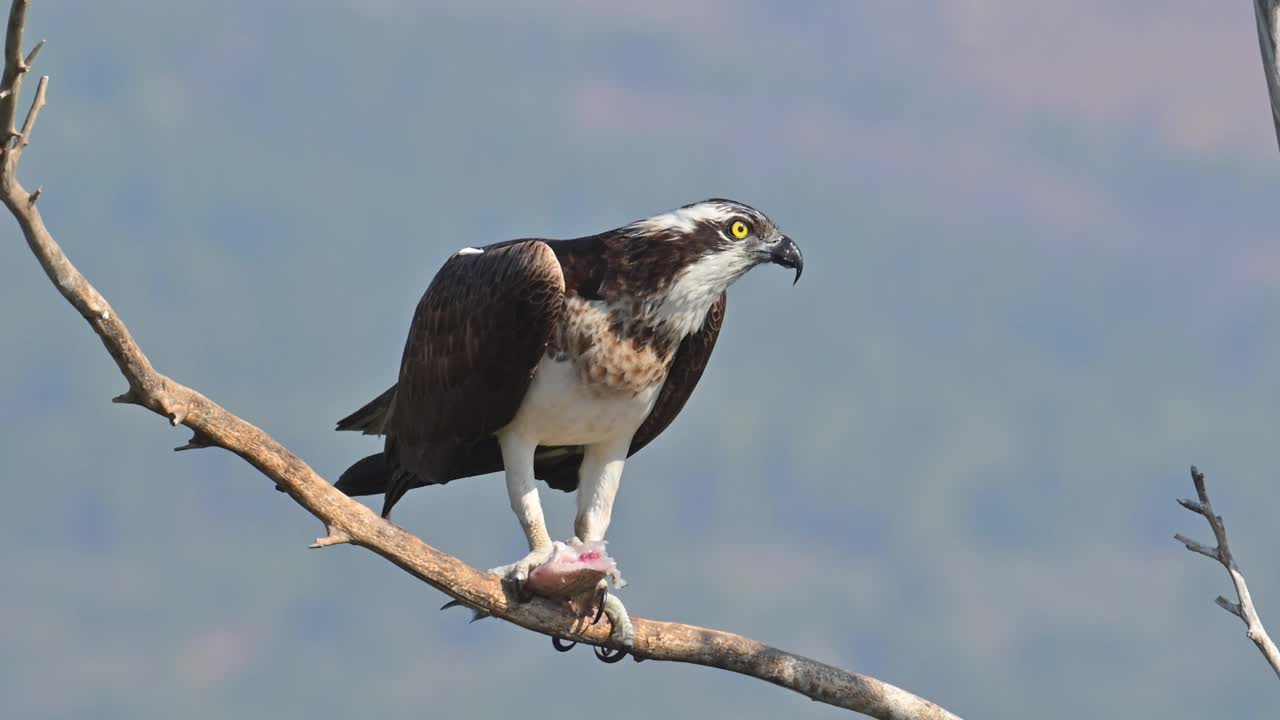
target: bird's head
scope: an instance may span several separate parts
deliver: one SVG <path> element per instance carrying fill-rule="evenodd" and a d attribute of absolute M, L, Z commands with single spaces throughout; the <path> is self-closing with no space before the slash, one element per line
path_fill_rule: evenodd
<path fill-rule="evenodd" d="M 799 280 L 803 270 L 803 257 L 796 243 L 780 231 L 774 223 L 761 212 L 741 202 L 716 198 L 695 203 L 631 224 L 633 231 L 658 241 L 668 243 L 667 250 L 673 254 L 683 256 L 685 272 L 693 274 L 716 286 L 717 295 L 752 268 L 761 264 L 770 263 L 796 270 L 793 284 Z"/>
<path fill-rule="evenodd" d="M 663 292 L 655 299 L 654 308 L 674 335 L 681 335 L 697 328 L 709 307 L 727 288 L 753 268 L 766 262 L 795 270 L 794 285 L 802 274 L 804 261 L 798 246 L 761 212 L 743 203 L 725 199 L 709 199 L 633 223 L 622 230 L 646 247 L 652 273 L 663 278 Z"/>

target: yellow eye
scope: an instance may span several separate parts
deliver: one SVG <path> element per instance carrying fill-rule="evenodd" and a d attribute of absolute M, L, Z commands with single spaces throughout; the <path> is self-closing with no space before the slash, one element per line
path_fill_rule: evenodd
<path fill-rule="evenodd" d="M 737 239 L 742 239 L 747 237 L 750 233 L 750 227 L 744 222 L 740 220 L 733 222 L 730 228 L 730 231 L 733 237 Z"/>

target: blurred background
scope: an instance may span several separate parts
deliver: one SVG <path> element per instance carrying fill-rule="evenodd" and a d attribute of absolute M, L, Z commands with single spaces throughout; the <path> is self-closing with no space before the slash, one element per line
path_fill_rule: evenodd
<path fill-rule="evenodd" d="M 609 539 L 630 585 L 621 595 L 634 614 L 721 627 L 902 685 L 968 717 L 1272 717 L 1276 681 L 1237 621 L 1211 602 L 1231 589 L 1222 568 L 1173 542 L 1174 531 L 1210 541 L 1208 527 L 1173 501 L 1193 493 L 1186 467 L 1200 463 L 1264 617 L 1280 632 L 1279 506 L 1280 246 L 1276 242 L 1280 166 L 1248 3 L 962 0 L 939 3 L 379 1 L 34 2 L 28 36 L 49 38 L 37 71 L 52 75 L 49 100 L 22 168 L 63 248 L 114 305 L 157 367 L 266 429 L 331 479 L 378 442 L 332 431 L 333 422 L 390 385 L 416 298 L 451 251 L 512 237 L 585 235 L 708 196 L 733 196 L 767 211 L 807 254 L 804 282 L 764 267 L 737 285 L 712 367 L 674 427 L 630 463 Z M 6 495 L 0 518 L 0 716 L 18 718 L 539 717 L 579 705 L 616 717 L 841 717 L 841 712 L 759 682 L 716 671 L 659 663 L 600 665 L 585 648 L 560 656 L 543 636 L 437 609 L 445 597 L 368 552 L 346 547 L 307 551 L 322 527 L 245 463 L 222 450 L 172 454 L 188 437 L 142 409 L 108 403 L 125 385 L 98 341 L 48 283 L 7 218 L 0 248 L 0 446 Z M 398 523 L 480 568 L 512 561 L 524 548 L 497 476 L 411 493 L 397 508 Z M 557 537 L 571 532 L 572 497 L 543 490 Z"/>

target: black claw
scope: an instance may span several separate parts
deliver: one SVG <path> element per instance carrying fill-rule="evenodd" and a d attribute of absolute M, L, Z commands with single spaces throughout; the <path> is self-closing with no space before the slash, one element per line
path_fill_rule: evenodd
<path fill-rule="evenodd" d="M 515 578 L 506 577 L 501 580 L 505 590 L 519 603 L 522 604 L 528 603 L 533 597 L 532 593 L 528 592 L 525 587 L 525 582 L 519 580 Z"/>
<path fill-rule="evenodd" d="M 591 623 L 592 626 L 596 625 L 600 620 L 604 614 L 605 602 L 607 598 L 607 589 L 601 587 L 596 597 L 597 611 Z"/>
<path fill-rule="evenodd" d="M 513 580 L 514 592 L 517 601 L 522 604 L 530 602 L 534 595 L 526 589 L 526 581 L 517 579 L 518 580 Z"/>
<path fill-rule="evenodd" d="M 594 653 L 599 660 L 607 664 L 613 664 L 619 662 L 627 656 L 628 651 L 624 649 L 618 649 L 596 646 L 594 649 Z"/>
<path fill-rule="evenodd" d="M 577 642 L 575 641 L 565 641 L 558 637 L 552 636 L 552 641 L 553 647 L 559 652 L 567 652 L 576 646 Z"/>

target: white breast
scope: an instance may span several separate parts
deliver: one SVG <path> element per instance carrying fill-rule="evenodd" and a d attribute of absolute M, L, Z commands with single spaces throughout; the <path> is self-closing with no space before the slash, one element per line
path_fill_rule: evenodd
<path fill-rule="evenodd" d="M 530 387 L 515 417 L 501 432 L 514 432 L 541 445 L 589 445 L 620 437 L 631 437 L 653 408 L 662 383 L 657 383 L 637 393 L 623 392 L 600 392 L 600 388 L 585 385 L 581 373 L 571 360 L 544 357 L 535 371 Z"/>

